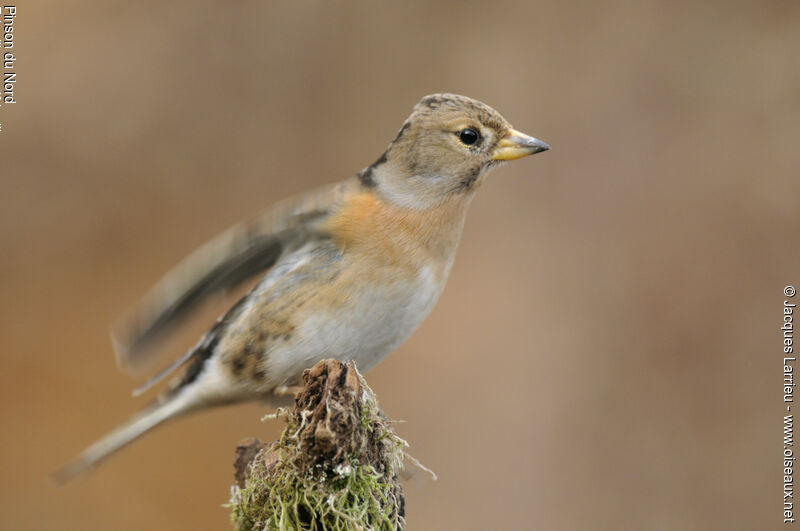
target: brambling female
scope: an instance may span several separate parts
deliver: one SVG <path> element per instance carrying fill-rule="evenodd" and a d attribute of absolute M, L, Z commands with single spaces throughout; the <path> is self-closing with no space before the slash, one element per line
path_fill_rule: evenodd
<path fill-rule="evenodd" d="M 146 351 L 180 323 L 207 297 L 233 288 L 256 275 L 262 275 L 254 288 L 223 314 L 195 346 L 137 391 L 145 389 L 176 369 L 184 369 L 155 403 L 85 450 L 79 457 L 54 475 L 63 482 L 88 469 L 159 424 L 182 415 L 210 407 L 247 401 L 281 405 L 299 383 L 303 371 L 323 359 L 354 360 L 361 371 L 369 370 L 399 346 L 425 319 L 441 294 L 453 263 L 469 204 L 489 171 L 500 163 L 551 149 L 546 143 L 513 129 L 499 113 L 479 101 L 452 94 L 435 94 L 422 98 L 381 157 L 348 180 L 275 205 L 250 222 L 234 227 L 203 246 L 166 275 L 131 314 L 114 340 L 119 363 L 126 368 L 134 367 Z"/>

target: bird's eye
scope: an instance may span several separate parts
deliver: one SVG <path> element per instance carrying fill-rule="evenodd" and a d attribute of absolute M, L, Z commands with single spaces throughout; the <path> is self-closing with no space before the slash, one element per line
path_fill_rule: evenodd
<path fill-rule="evenodd" d="M 479 140 L 480 136 L 478 132 L 471 128 L 467 128 L 462 130 L 458 133 L 460 141 L 466 145 L 473 145 Z"/>

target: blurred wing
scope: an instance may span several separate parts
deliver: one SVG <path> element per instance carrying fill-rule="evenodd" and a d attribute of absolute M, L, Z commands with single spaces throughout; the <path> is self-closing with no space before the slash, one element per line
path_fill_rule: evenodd
<path fill-rule="evenodd" d="M 303 244 L 313 233 L 311 225 L 317 220 L 324 218 L 345 192 L 346 182 L 324 187 L 303 195 L 286 200 L 264 211 L 253 220 L 233 227 L 201 247 L 166 274 L 146 296 L 112 330 L 112 337 L 119 365 L 129 371 L 136 369 L 144 360 L 143 353 L 183 322 L 211 295 L 220 294 L 234 288 L 250 278 L 272 267 L 285 253 Z M 170 369 L 186 360 L 182 357 Z"/>

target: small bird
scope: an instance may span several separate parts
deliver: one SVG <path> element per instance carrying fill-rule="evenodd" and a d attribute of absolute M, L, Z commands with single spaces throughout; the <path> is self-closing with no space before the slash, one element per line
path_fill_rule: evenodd
<path fill-rule="evenodd" d="M 184 414 L 216 406 L 256 400 L 274 406 L 286 404 L 301 381 L 302 372 L 323 359 L 354 360 L 361 371 L 367 371 L 396 349 L 426 318 L 442 292 L 451 269 L 469 205 L 489 170 L 504 162 L 551 149 L 546 143 L 515 130 L 496 110 L 474 99 L 454 94 L 432 94 L 421 99 L 386 150 L 376 161 L 347 180 L 274 205 L 250 222 L 236 226 L 207 243 L 170 271 L 133 310 L 114 339 L 119 364 L 129 369 L 139 364 L 148 350 L 188 317 L 207 297 L 229 290 L 258 275 L 262 275 L 253 288 L 223 314 L 195 346 L 137 391 L 143 391 L 177 369 L 184 368 L 153 404 L 89 447 L 73 461 L 54 474 L 56 482 L 65 482 L 90 468 L 157 425 Z"/>

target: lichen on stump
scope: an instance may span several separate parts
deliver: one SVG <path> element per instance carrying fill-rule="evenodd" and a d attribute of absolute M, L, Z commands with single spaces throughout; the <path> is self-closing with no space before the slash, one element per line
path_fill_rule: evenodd
<path fill-rule="evenodd" d="M 278 415 L 288 423 L 279 440 L 268 445 L 252 438 L 240 442 L 235 462 L 237 484 L 232 488 L 232 521 L 239 530 L 297 530 L 404 529 L 404 496 L 397 475 L 402 465 L 405 442 L 394 434 L 387 419 L 379 409 L 376 398 L 352 362 L 345 364 L 335 360 L 324 360 L 303 373 L 303 387 L 290 410 L 280 410 Z"/>

